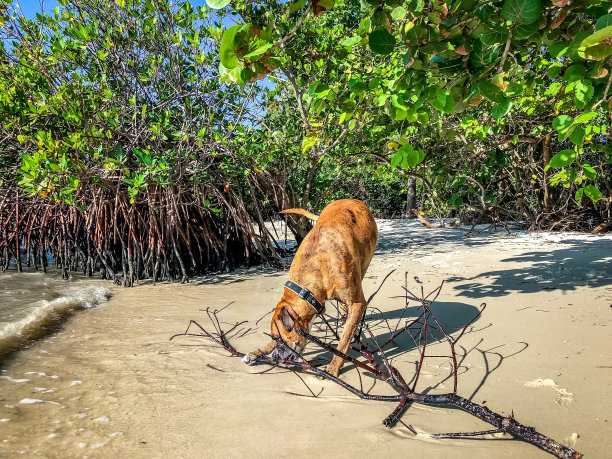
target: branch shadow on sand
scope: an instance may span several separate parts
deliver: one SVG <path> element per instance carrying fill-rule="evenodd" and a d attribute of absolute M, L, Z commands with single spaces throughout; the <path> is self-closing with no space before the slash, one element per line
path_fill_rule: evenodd
<path fill-rule="evenodd" d="M 399 366 L 414 365 L 416 369 L 420 347 L 423 343 L 422 322 L 412 325 L 407 332 L 400 335 L 389 342 L 398 330 L 418 317 L 422 310 L 419 306 L 409 306 L 383 312 L 373 307 L 368 308 L 364 318 L 376 340 L 366 335 L 363 340 L 367 347 L 373 349 L 380 345 L 384 347 L 385 357 L 391 361 L 401 362 Z M 458 376 L 471 371 L 481 372 L 474 381 L 476 385 L 471 388 L 468 398 L 472 400 L 484 385 L 493 372 L 502 366 L 504 360 L 526 350 L 529 344 L 525 342 L 504 344 L 487 349 L 482 337 L 468 348 L 461 346 L 457 348 Z M 478 313 L 479 309 L 471 305 L 459 302 L 435 302 L 429 307 L 449 336 L 457 336 L 463 329 Z M 442 368 L 451 358 L 444 335 L 431 317 L 428 322 L 428 357 L 438 358 Z M 332 353 L 312 347 L 306 351 L 305 358 L 325 366 L 333 358 Z M 429 387 L 423 389 L 423 393 L 437 392 L 443 389 L 445 383 L 452 383 L 452 371 L 449 365 L 447 374 L 443 374 Z M 477 319 L 468 329 L 465 334 L 477 334 L 493 324 L 483 323 L 481 319 Z M 379 382 L 375 376 L 365 372 L 372 378 L 366 392 L 371 393 Z M 341 373 L 355 372 L 355 366 L 347 362 L 343 368 Z M 469 355 L 478 360 L 478 365 L 464 365 Z M 323 329 L 325 324 L 316 322 L 313 327 Z M 332 319 L 330 325 L 335 326 L 340 319 Z M 353 351 L 355 356 L 359 356 L 359 352 Z"/>
<path fill-rule="evenodd" d="M 544 290 L 556 290 L 571 291 L 583 286 L 594 287 L 601 287 L 612 285 L 612 240 L 603 240 L 593 243 L 587 243 L 583 240 L 565 241 L 564 247 L 551 250 L 535 250 L 501 260 L 499 268 L 481 273 L 473 277 L 456 276 L 449 278 L 447 282 L 452 282 L 458 295 L 470 298 L 497 297 L 517 293 L 532 293 Z M 484 278 L 488 282 L 481 282 Z"/>

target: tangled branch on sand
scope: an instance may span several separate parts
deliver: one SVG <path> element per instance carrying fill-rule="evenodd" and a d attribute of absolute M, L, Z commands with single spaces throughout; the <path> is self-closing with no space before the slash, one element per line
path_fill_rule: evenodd
<path fill-rule="evenodd" d="M 449 405 L 463 410 L 495 427 L 486 431 L 428 434 L 433 438 L 466 438 L 500 433 L 507 434 L 532 444 L 560 458 L 581 458 L 582 454 L 518 422 L 513 415 L 502 416 L 483 406 L 457 394 L 458 376 L 457 344 L 486 307 L 484 302 L 476 315 L 467 323 L 454 332 L 449 333 L 433 311 L 432 306 L 439 296 L 444 283 L 426 294 L 420 280 L 415 276 L 414 281 L 420 285 L 420 295 L 415 295 L 408 287 L 408 274 L 405 273 L 404 289 L 405 293 L 405 304 L 403 312 L 393 325 L 378 308 L 368 307 L 378 313 L 377 325 L 383 324 L 388 336 L 383 343 L 380 334 L 377 338 L 372 329 L 374 320 L 364 318 L 350 350 L 346 354 L 337 350 L 333 343 L 339 339 L 338 327 L 341 322 L 339 310 L 336 306 L 337 317 L 322 314 L 318 336 L 296 328 L 297 332 L 319 347 L 343 358 L 345 362 L 352 363 L 359 376 L 360 388 L 352 385 L 320 368 L 300 354 L 293 351 L 293 360 L 275 361 L 268 356 L 263 356 L 258 362 L 276 367 L 280 366 L 293 370 L 310 391 L 310 397 L 318 397 L 300 376 L 299 372 L 309 373 L 334 382 L 361 399 L 397 403 L 396 407 L 383 421 L 384 426 L 391 427 L 398 421 L 415 434 L 416 430 L 402 422 L 401 415 L 414 403 L 429 405 Z M 426 359 L 441 356 L 427 354 L 428 347 L 435 341 L 445 341 L 449 347 L 449 357 L 452 362 L 453 393 L 433 394 L 415 391 Z M 237 323 L 225 332 L 217 316 L 222 310 L 205 309 L 213 329 L 207 329 L 192 319 L 185 332 L 172 336 L 170 340 L 179 336 L 194 336 L 207 338 L 236 357 L 245 356 L 229 342 L 250 332 L 252 328 L 246 327 L 246 321 Z M 409 336 L 418 351 L 416 370 L 408 382 L 391 362 L 388 353 L 402 335 Z M 396 391 L 397 395 L 378 395 L 365 392 L 361 369 L 365 376 L 386 382 Z M 410 318 L 408 307 L 411 300 L 419 305 L 417 318 Z M 368 302 L 378 293 L 387 276 Z M 434 333 L 441 337 L 437 340 L 432 337 Z M 276 345 L 287 346 L 280 340 Z"/>

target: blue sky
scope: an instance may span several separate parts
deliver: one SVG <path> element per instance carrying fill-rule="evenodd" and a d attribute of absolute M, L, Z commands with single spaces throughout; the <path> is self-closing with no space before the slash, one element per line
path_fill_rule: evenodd
<path fill-rule="evenodd" d="M 34 17 L 36 13 L 40 13 L 42 10 L 43 5 L 44 7 L 44 11 L 49 14 L 51 10 L 57 6 L 57 2 L 54 0 L 17 0 L 13 3 L 19 4 L 25 16 L 29 18 Z"/>
<path fill-rule="evenodd" d="M 41 12 L 44 6 L 44 11 L 48 13 L 57 6 L 57 0 L 15 0 L 15 3 L 19 3 L 26 17 L 30 18 L 35 16 L 35 14 Z M 205 0 L 190 0 L 190 3 L 194 6 L 199 6 L 205 4 Z"/>
<path fill-rule="evenodd" d="M 33 18 L 38 13 L 44 10 L 45 13 L 50 14 L 53 9 L 57 6 L 57 0 L 14 0 L 15 4 L 19 4 L 24 14 L 28 18 Z M 258 82 L 258 85 L 270 88 L 274 87 L 274 83 L 267 78 Z M 222 22 L 227 28 L 235 23 L 229 16 L 222 19 Z M 190 2 L 194 7 L 206 4 L 205 0 L 190 0 Z"/>

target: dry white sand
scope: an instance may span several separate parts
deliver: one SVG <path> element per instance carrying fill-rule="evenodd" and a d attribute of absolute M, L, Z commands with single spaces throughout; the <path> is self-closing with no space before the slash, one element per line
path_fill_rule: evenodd
<path fill-rule="evenodd" d="M 310 393 L 296 375 L 280 369 L 257 375 L 264 367 L 249 367 L 201 338 L 179 338 L 169 343 L 168 337 L 184 330 L 190 319 L 205 321 L 204 307 L 219 308 L 235 300 L 220 316 L 227 325 L 239 320 L 256 321 L 279 300 L 287 274 L 256 268 L 195 281 L 188 284 L 140 285 L 131 289 L 116 288 L 114 298 L 97 308 L 75 314 L 60 332 L 23 350 L 2 367 L 0 383 L 0 456 L 5 457 L 308 457 L 404 457 L 547 457 L 545 453 L 526 443 L 501 437 L 484 440 L 433 440 L 414 435 L 401 425 L 388 430 L 380 423 L 395 406 L 381 402 L 362 401 L 332 383 L 309 376 L 303 378 L 320 397 L 316 399 L 289 395 Z M 409 221 L 379 221 L 380 243 L 363 285 L 367 298 L 391 269 L 397 270 L 371 304 L 397 318 L 404 305 L 402 286 L 405 271 L 420 278 L 429 290 L 443 280 L 447 281 L 435 310 L 449 330 L 457 331 L 485 301 L 489 307 L 462 339 L 459 393 L 506 416 L 513 410 L 518 420 L 593 457 L 609 457 L 612 443 L 612 238 L 566 234 L 504 236 L 503 232 L 466 238 L 462 229 L 429 230 Z M 490 426 L 459 410 L 413 405 L 401 419 L 421 433 L 486 430 Z M 441 393 L 452 390 L 448 358 L 432 358 L 424 369 L 418 389 Z M 267 342 L 268 317 L 260 322 L 257 331 L 234 342 L 241 351 L 250 351 Z M 413 372 L 415 355 L 407 341 L 404 350 L 393 352 L 395 365 L 409 378 Z M 347 364 L 341 378 L 356 383 L 356 371 Z M 392 393 L 380 381 L 370 388 L 372 393 Z M 442 344 L 434 345 L 431 352 L 444 352 Z"/>

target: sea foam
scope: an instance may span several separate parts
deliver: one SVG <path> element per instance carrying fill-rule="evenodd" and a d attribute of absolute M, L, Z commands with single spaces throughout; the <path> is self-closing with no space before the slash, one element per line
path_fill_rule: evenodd
<path fill-rule="evenodd" d="M 49 300 L 40 300 L 32 303 L 23 308 L 21 314 L 13 320 L 0 322 L 0 354 L 15 347 L 24 340 L 39 338 L 48 331 L 48 326 L 67 316 L 73 310 L 92 308 L 108 300 L 112 295 L 112 291 L 104 286 L 91 285 L 87 286 L 73 286 L 64 290 L 59 297 Z"/>

